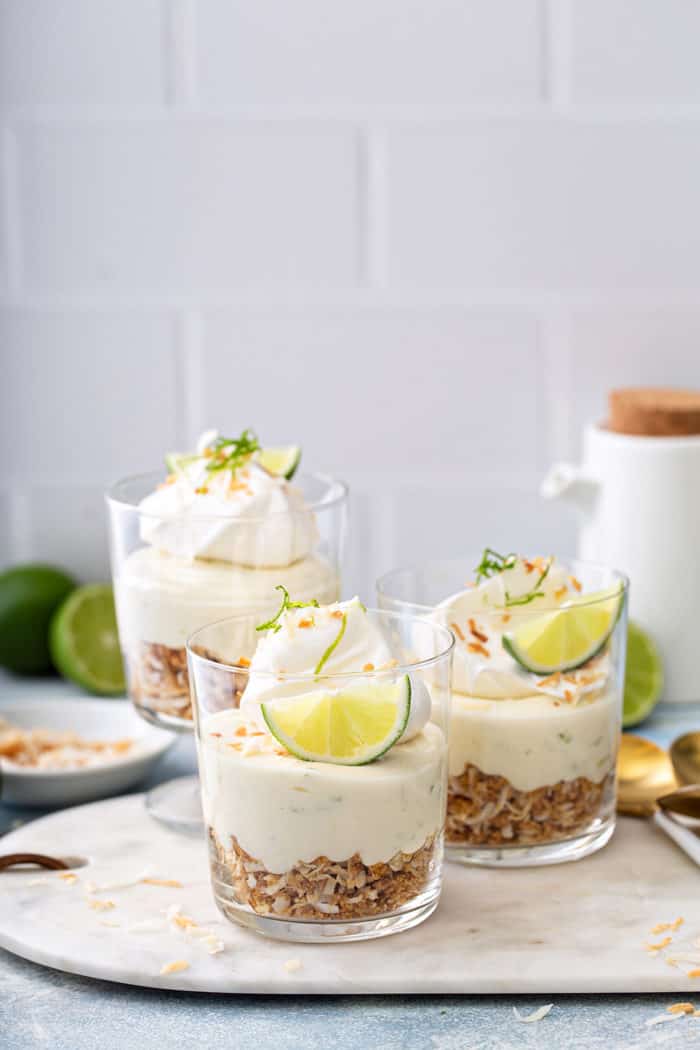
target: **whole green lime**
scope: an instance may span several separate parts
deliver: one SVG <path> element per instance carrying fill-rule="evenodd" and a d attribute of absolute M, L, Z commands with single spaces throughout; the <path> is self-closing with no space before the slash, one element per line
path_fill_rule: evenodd
<path fill-rule="evenodd" d="M 0 665 L 18 674 L 41 674 L 50 671 L 52 667 L 48 637 L 50 620 L 55 610 L 76 585 L 75 581 L 61 570 L 49 565 L 36 563 L 19 565 L 0 573 Z"/>

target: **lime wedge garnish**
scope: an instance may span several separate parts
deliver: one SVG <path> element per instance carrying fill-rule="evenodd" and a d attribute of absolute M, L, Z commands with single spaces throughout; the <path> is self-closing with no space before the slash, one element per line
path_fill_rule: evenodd
<path fill-rule="evenodd" d="M 75 589 L 58 609 L 51 620 L 49 638 L 52 659 L 59 672 L 91 692 L 102 695 L 117 695 L 125 692 L 125 682 L 116 621 L 112 587 L 101 584 L 94 584 Z"/>
<path fill-rule="evenodd" d="M 262 449 L 255 454 L 256 461 L 272 475 L 290 480 L 293 476 L 297 469 L 301 458 L 301 450 L 299 446 L 286 446 L 282 447 L 274 447 Z"/>
<path fill-rule="evenodd" d="M 285 749 L 300 759 L 344 765 L 360 765 L 369 763 L 379 758 L 398 741 L 407 724 L 411 705 L 411 679 L 406 675 L 396 682 L 358 685 L 336 692 L 320 691 L 262 704 L 261 710 L 270 732 Z"/>
<path fill-rule="evenodd" d="M 617 622 L 622 607 L 623 597 L 621 586 L 617 585 L 606 590 L 584 594 L 571 600 L 557 610 L 529 620 L 513 632 L 502 637 L 503 648 L 526 670 L 539 674 L 549 674 L 559 671 L 564 672 L 580 667 L 602 650 Z"/>
<path fill-rule="evenodd" d="M 664 682 L 662 660 L 653 640 L 635 623 L 630 621 L 628 625 L 626 667 L 624 697 L 623 724 L 625 728 L 637 725 L 649 715 L 658 702 L 662 694 Z"/>

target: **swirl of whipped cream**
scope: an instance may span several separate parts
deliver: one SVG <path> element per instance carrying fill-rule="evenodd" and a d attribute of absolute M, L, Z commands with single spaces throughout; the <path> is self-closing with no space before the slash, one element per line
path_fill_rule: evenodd
<path fill-rule="evenodd" d="M 567 698 L 569 693 L 575 698 L 600 687 L 599 677 L 606 676 L 590 670 L 563 675 L 541 676 L 532 674 L 520 667 L 503 646 L 502 637 L 524 621 L 557 607 L 577 594 L 578 585 L 563 566 L 552 559 L 527 559 L 518 557 L 513 566 L 447 598 L 435 608 L 432 618 L 453 631 L 456 641 L 454 652 L 452 687 L 455 693 L 487 699 L 525 698 L 541 693 Z M 517 604 L 518 599 L 527 598 L 535 589 L 538 595 L 523 604 Z M 546 567 L 546 576 L 534 587 Z"/>
<path fill-rule="evenodd" d="M 314 608 L 288 609 L 279 618 L 280 631 L 268 630 L 262 635 L 251 662 L 248 682 L 240 703 L 242 709 L 251 709 L 251 715 L 264 727 L 264 720 L 254 711 L 263 702 L 329 688 L 323 678 L 300 681 L 279 681 L 269 673 L 312 674 L 326 654 L 321 675 L 342 675 L 391 667 L 393 654 L 379 626 L 373 622 L 358 597 L 350 600 Z M 411 680 L 411 708 L 408 722 L 399 742 L 407 741 L 417 735 L 429 720 L 431 711 L 430 696 L 423 681 L 413 676 Z M 267 672 L 256 677 L 255 671 Z"/>
<path fill-rule="evenodd" d="M 140 533 L 143 540 L 159 550 L 179 557 L 212 559 L 248 567 L 286 567 L 308 555 L 318 542 L 318 529 L 314 514 L 308 507 L 301 492 L 283 478 L 272 475 L 252 459 L 237 469 L 207 470 L 208 459 L 200 454 L 185 465 L 165 483 L 140 502 Z"/>

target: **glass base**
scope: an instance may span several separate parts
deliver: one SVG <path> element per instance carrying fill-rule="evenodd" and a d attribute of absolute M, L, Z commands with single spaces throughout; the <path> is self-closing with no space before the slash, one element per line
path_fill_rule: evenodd
<path fill-rule="evenodd" d="M 605 820 L 596 821 L 585 833 L 569 839 L 523 847 L 475 847 L 445 843 L 445 859 L 469 866 L 511 868 L 521 868 L 559 864 L 581 859 L 603 848 L 611 838 L 615 829 L 615 819 L 613 815 Z"/>
<path fill-rule="evenodd" d="M 422 894 L 413 906 L 407 907 L 394 914 L 362 920 L 314 921 L 291 921 L 257 914 L 248 908 L 220 898 L 216 898 L 219 909 L 228 920 L 272 939 L 295 943 L 309 943 L 348 942 L 372 939 L 387 936 L 413 928 L 427 919 L 436 910 L 439 900 L 439 891 L 426 899 L 427 894 Z"/>
<path fill-rule="evenodd" d="M 145 805 L 149 815 L 162 824 L 179 833 L 200 837 L 204 835 L 205 827 L 202 814 L 199 778 L 195 775 L 176 778 L 159 785 L 146 794 Z"/>

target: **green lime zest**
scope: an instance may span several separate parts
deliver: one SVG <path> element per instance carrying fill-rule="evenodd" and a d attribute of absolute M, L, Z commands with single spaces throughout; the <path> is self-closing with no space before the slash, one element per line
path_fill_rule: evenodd
<path fill-rule="evenodd" d="M 474 569 L 477 583 L 494 575 L 513 568 L 517 561 L 517 555 L 514 553 L 503 555 L 490 548 L 486 547 L 483 552 L 481 561 L 478 566 Z"/>
<path fill-rule="evenodd" d="M 250 428 L 245 428 L 239 437 L 234 439 L 221 437 L 216 438 L 211 447 L 212 453 L 206 468 L 208 472 L 215 472 L 226 470 L 236 471 L 248 460 L 251 455 L 261 448 L 256 435 Z"/>
<path fill-rule="evenodd" d="M 505 607 L 520 606 L 528 604 L 538 597 L 544 597 L 544 592 L 539 590 L 540 586 L 549 573 L 554 558 L 550 558 L 545 568 L 541 573 L 538 579 L 531 590 L 525 594 L 516 598 L 512 598 L 507 590 L 505 593 Z"/>
<path fill-rule="evenodd" d="M 275 634 L 280 630 L 282 625 L 279 621 L 284 612 L 296 608 L 305 608 L 310 607 L 319 608 L 319 603 L 317 599 L 313 599 L 307 602 L 299 601 L 292 601 L 286 588 L 282 585 L 277 585 L 274 589 L 283 592 L 283 597 L 281 605 L 275 616 L 268 621 L 256 626 L 256 631 L 272 630 Z"/>
<path fill-rule="evenodd" d="M 315 668 L 314 674 L 318 675 L 332 654 L 338 646 L 344 635 L 347 623 L 347 613 L 343 613 L 340 629 L 336 637 L 323 654 Z"/>

